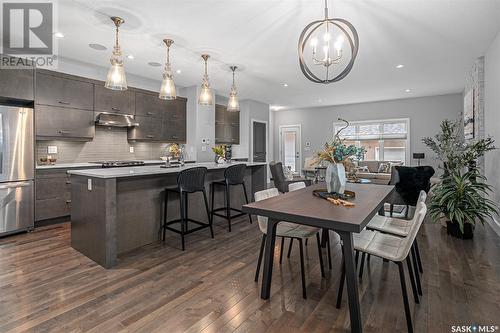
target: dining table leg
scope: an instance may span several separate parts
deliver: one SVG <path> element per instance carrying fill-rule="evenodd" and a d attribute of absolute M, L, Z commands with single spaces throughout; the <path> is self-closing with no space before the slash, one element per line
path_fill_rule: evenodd
<path fill-rule="evenodd" d="M 351 332 L 362 333 L 362 325 L 359 298 L 358 285 L 355 262 L 354 255 L 353 237 L 351 232 L 338 232 L 343 242 L 344 257 L 345 263 L 345 270 L 347 285 L 349 309 L 350 313 Z"/>
<path fill-rule="evenodd" d="M 275 245 L 276 231 L 279 220 L 268 218 L 266 242 L 265 246 L 264 261 L 263 276 L 261 290 L 261 299 L 269 299 L 271 286 L 272 276 L 273 262 Z"/>

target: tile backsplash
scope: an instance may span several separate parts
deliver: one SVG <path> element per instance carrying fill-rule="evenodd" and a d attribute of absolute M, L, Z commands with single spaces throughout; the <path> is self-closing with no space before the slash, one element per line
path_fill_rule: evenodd
<path fill-rule="evenodd" d="M 86 142 L 61 140 L 39 141 L 36 142 L 36 159 L 43 157 L 48 155 L 48 146 L 57 146 L 58 154 L 49 154 L 58 159 L 56 163 L 65 163 L 82 162 L 106 160 L 157 160 L 162 156 L 167 143 L 131 142 L 127 141 L 127 128 L 108 127 L 96 126 L 95 136 L 93 140 Z M 130 146 L 134 147 L 134 152 L 130 153 Z"/>

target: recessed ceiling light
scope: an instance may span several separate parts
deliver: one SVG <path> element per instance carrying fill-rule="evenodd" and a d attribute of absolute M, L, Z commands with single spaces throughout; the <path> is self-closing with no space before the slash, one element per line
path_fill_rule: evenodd
<path fill-rule="evenodd" d="M 55 38 L 63 38 L 65 37 L 63 33 L 61 32 L 55 32 L 54 35 Z"/>
<path fill-rule="evenodd" d="M 395 68 L 400 69 L 404 67 L 404 65 L 403 64 L 399 64 L 395 66 L 397 67 Z"/>
<path fill-rule="evenodd" d="M 157 62 L 148 62 L 148 65 L 155 67 L 159 67 L 163 65 L 162 64 Z"/>
<path fill-rule="evenodd" d="M 407 93 L 411 92 L 411 89 L 405 89 L 406 94 Z"/>
<path fill-rule="evenodd" d="M 283 84 L 284 87 L 288 87 L 288 84 L 286 83 Z"/>
<path fill-rule="evenodd" d="M 130 54 L 126 56 L 128 57 L 126 58 L 133 60 L 134 58 L 135 57 L 131 54 Z"/>
<path fill-rule="evenodd" d="M 95 43 L 90 43 L 92 44 L 87 45 L 91 48 L 95 50 L 102 51 L 106 50 L 107 48 L 103 45 Z"/>
<path fill-rule="evenodd" d="M 176 72 L 177 74 L 181 74 L 183 72 L 179 69 L 177 69 Z"/>

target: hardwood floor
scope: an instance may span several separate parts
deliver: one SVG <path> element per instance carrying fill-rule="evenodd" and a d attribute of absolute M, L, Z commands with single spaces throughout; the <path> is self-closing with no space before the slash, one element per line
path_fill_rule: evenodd
<path fill-rule="evenodd" d="M 333 271 L 327 271 L 327 279 L 321 278 L 314 238 L 306 248 L 307 300 L 302 300 L 298 245 L 294 248 L 290 260 L 285 257 L 281 266 L 275 261 L 271 299 L 265 302 L 259 298 L 260 285 L 253 282 L 261 235 L 256 224 L 250 225 L 247 217 L 241 217 L 231 233 L 226 232 L 223 220 L 216 221 L 215 240 L 210 239 L 208 230 L 187 236 L 187 252 L 180 251 L 180 238 L 170 235 L 165 246 L 157 242 L 121 257 L 118 267 L 107 271 L 71 248 L 69 224 L 42 227 L 31 233 L 0 239 L 0 332 L 265 332 L 349 332 L 349 318 L 346 296 L 340 310 L 335 309 L 336 290 L 340 273 L 340 250 L 337 236 L 332 243 Z M 425 224 L 418 237 L 424 266 L 423 285 L 424 295 L 419 306 L 411 303 L 415 332 L 451 332 L 451 325 L 487 324 L 500 326 L 500 240 L 489 227 L 478 227 L 473 242 L 449 238 L 439 224 Z M 406 325 L 396 265 L 372 257 L 360 286 L 361 308 L 365 332 L 406 332 Z"/>

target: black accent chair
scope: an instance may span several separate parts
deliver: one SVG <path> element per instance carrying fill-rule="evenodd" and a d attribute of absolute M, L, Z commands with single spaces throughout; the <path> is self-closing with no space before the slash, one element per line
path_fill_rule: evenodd
<path fill-rule="evenodd" d="M 388 202 L 390 203 L 390 214 L 392 217 L 394 205 L 402 205 L 406 206 L 405 214 L 405 218 L 408 219 L 409 206 L 416 206 L 420 191 L 422 190 L 428 193 L 431 185 L 430 180 L 433 175 L 434 175 L 435 171 L 431 166 L 419 166 L 415 167 L 399 166 L 394 166 L 391 171 L 391 179 L 388 185 L 395 185 L 395 190 Z"/>
<path fill-rule="evenodd" d="M 269 165 L 273 181 L 275 186 L 280 193 L 285 193 L 289 191 L 288 186 L 289 184 L 297 182 L 304 182 L 307 186 L 311 186 L 311 180 L 305 178 L 301 178 L 297 177 L 292 180 L 286 180 L 284 174 L 282 162 L 276 162 L 272 161 Z"/>
<path fill-rule="evenodd" d="M 163 242 L 165 241 L 166 231 L 167 230 L 177 233 L 181 235 L 182 249 L 184 252 L 185 248 L 185 235 L 206 228 L 210 228 L 211 237 L 214 238 L 211 215 L 209 209 L 204 183 L 207 170 L 207 167 L 193 167 L 180 172 L 177 177 L 177 187 L 170 188 L 166 188 L 165 191 L 164 212 L 162 229 L 163 235 Z M 188 218 L 188 193 L 202 192 L 203 194 L 206 211 L 209 223 L 205 223 Z M 179 196 L 180 206 L 180 217 L 182 218 L 167 222 L 168 193 L 175 193 Z M 181 227 L 180 231 L 169 226 L 175 223 L 180 223 Z M 190 229 L 188 227 L 188 221 L 198 225 L 197 227 Z"/>
<path fill-rule="evenodd" d="M 224 174 L 224 181 L 216 181 L 212 182 L 211 191 L 211 219 L 213 222 L 213 216 L 222 217 L 228 221 L 228 231 L 231 232 L 231 219 L 234 218 L 245 215 L 240 209 L 232 208 L 230 205 L 230 190 L 231 186 L 242 186 L 246 203 L 249 203 L 245 184 L 244 180 L 246 168 L 246 164 L 236 164 L 225 169 Z M 225 206 L 220 208 L 214 209 L 214 204 L 215 188 L 218 186 L 223 187 L 225 196 Z M 252 218 L 250 214 L 248 214 L 250 222 L 252 224 Z M 231 211 L 238 212 L 235 215 L 231 215 Z M 217 213 L 224 210 L 225 214 Z"/>

